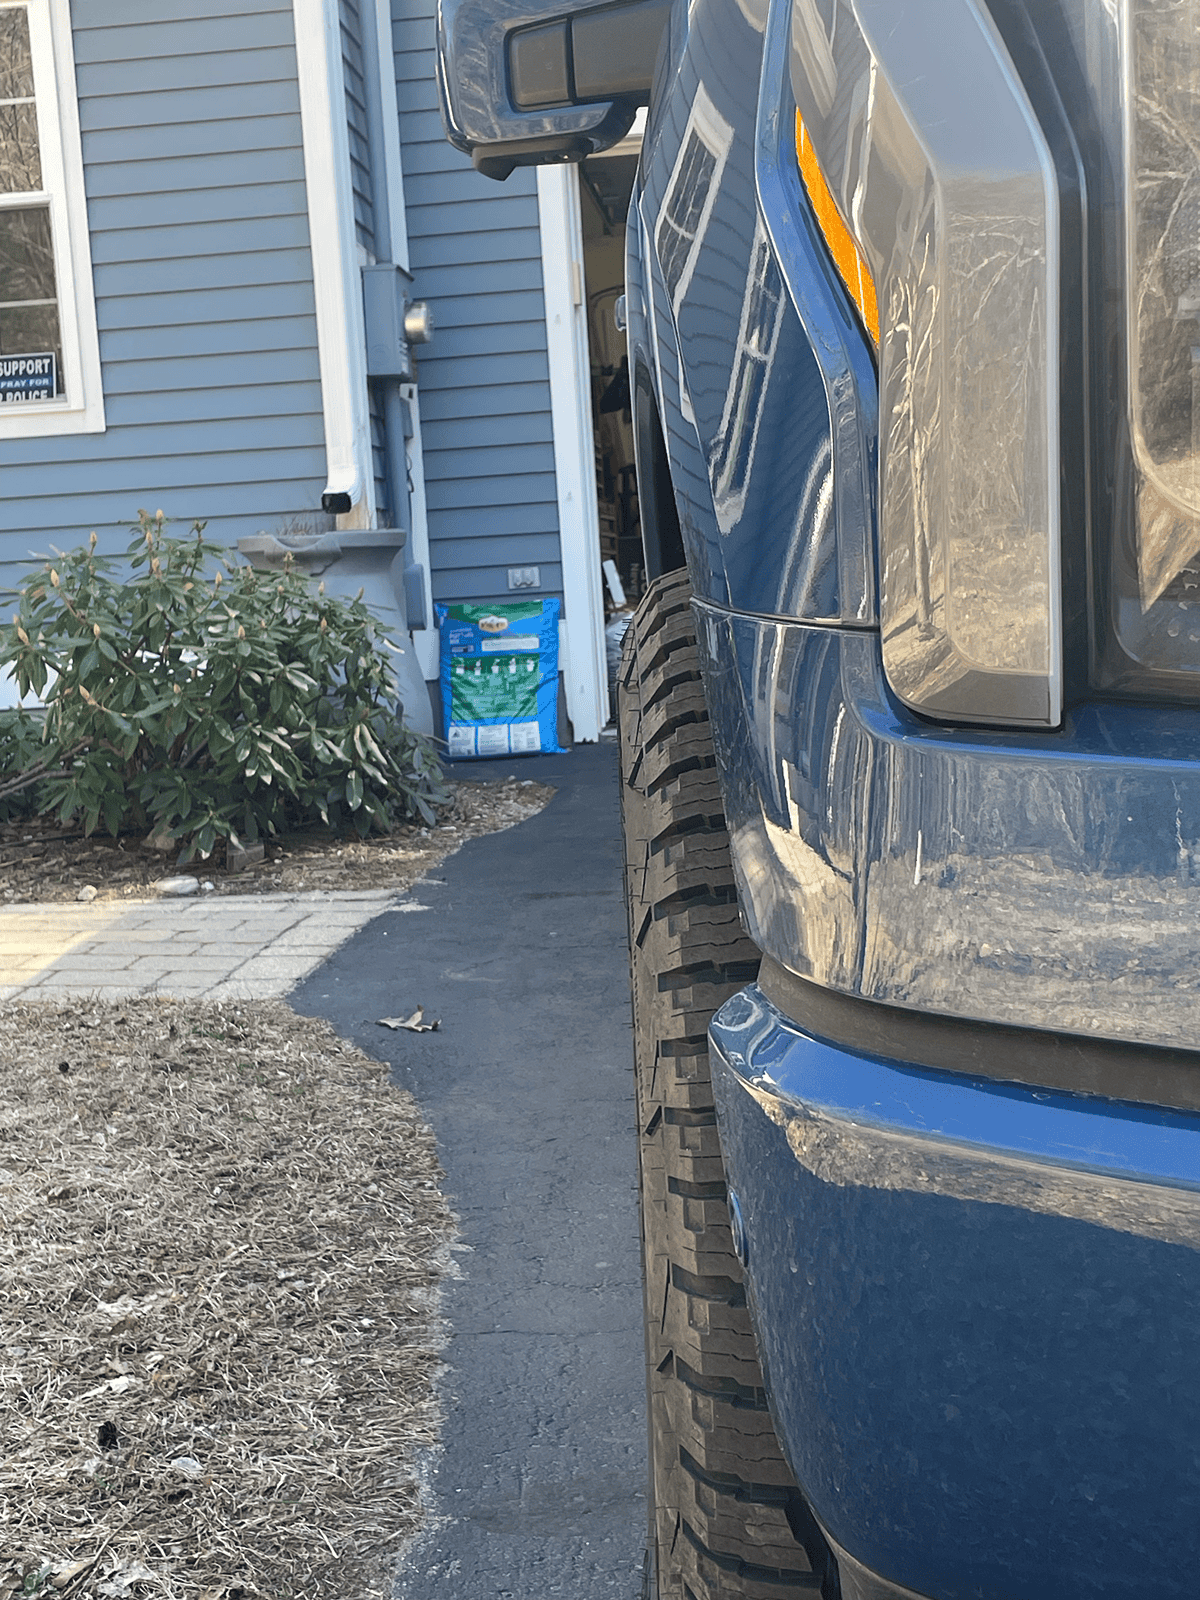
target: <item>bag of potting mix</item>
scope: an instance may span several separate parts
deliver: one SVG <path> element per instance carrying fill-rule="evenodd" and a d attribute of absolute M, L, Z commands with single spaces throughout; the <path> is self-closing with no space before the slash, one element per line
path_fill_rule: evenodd
<path fill-rule="evenodd" d="M 559 599 L 546 599 L 492 605 L 436 604 L 440 639 L 440 676 L 444 733 L 450 759 L 557 752 L 558 648 Z"/>

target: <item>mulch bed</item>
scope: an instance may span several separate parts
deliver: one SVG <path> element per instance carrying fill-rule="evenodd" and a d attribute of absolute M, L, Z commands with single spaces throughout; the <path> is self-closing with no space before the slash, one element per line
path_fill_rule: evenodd
<path fill-rule="evenodd" d="M 223 847 L 211 860 L 178 867 L 176 851 L 164 854 L 141 838 L 93 836 L 89 839 L 38 820 L 0 827 L 0 905 L 90 899 L 109 900 L 153 895 L 158 881 L 189 873 L 217 893 L 260 894 L 411 886 L 469 839 L 510 827 L 538 813 L 555 791 L 545 784 L 513 778 L 497 782 L 452 784 L 453 802 L 435 828 L 407 826 L 388 836 L 375 835 L 363 840 L 316 827 L 267 843 L 266 860 L 239 873 L 225 870 Z"/>
<path fill-rule="evenodd" d="M 9 1004 L 0 1011 L 0 1598 L 62 1595 L 74 1600 L 344 1600 L 386 1595 L 400 1546 L 420 1522 L 420 1453 L 437 1439 L 433 1381 L 439 1358 L 436 1285 L 449 1260 L 454 1221 L 441 1195 L 433 1136 L 408 1094 L 388 1084 L 384 1067 L 281 1003 L 225 1004 L 136 1000 L 114 1006 Z"/>

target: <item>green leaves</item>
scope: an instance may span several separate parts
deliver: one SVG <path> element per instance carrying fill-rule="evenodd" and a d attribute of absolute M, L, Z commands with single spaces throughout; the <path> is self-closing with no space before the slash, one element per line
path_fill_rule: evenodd
<path fill-rule="evenodd" d="M 204 857 L 233 831 L 250 840 L 315 819 L 387 831 L 407 818 L 431 823 L 448 795 L 432 744 L 404 727 L 381 625 L 360 599 L 345 601 L 317 591 L 289 565 L 267 573 L 236 564 L 195 525 L 189 539 L 169 538 L 164 517 L 142 514 L 123 562 L 96 556 L 94 544 L 56 557 L 20 589 L 11 624 L 0 627 L 0 663 L 11 665 L 22 693 L 45 699 L 44 719 L 19 712 L 0 717 L 0 817 L 19 804 L 80 820 L 86 830 L 160 827 Z"/>

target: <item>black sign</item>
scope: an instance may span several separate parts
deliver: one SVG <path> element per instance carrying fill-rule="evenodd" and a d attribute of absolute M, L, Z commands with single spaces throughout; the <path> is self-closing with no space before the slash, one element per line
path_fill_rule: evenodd
<path fill-rule="evenodd" d="M 0 356 L 0 406 L 55 399 L 56 394 L 56 356 L 52 353 Z"/>

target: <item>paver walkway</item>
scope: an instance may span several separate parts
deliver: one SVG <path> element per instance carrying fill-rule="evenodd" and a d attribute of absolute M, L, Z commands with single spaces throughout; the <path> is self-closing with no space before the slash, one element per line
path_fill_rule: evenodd
<path fill-rule="evenodd" d="M 334 893 L 312 892 L 289 896 L 210 896 L 206 898 L 18 906 L 0 910 L 0 999 L 47 999 L 84 994 L 116 999 L 149 993 L 184 998 L 264 999 L 284 994 L 369 920 L 392 907 L 398 911 L 424 909 L 410 891 L 380 890 Z"/>

